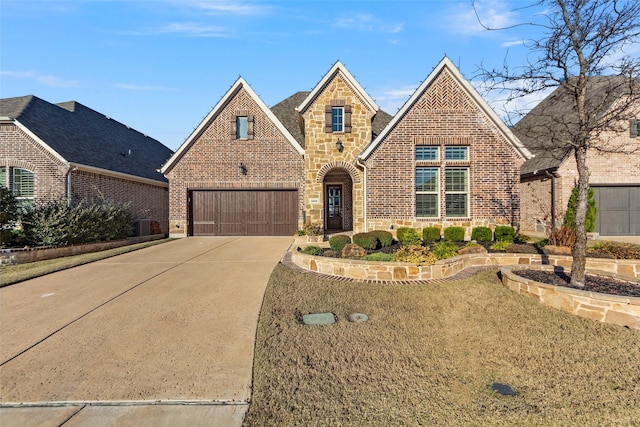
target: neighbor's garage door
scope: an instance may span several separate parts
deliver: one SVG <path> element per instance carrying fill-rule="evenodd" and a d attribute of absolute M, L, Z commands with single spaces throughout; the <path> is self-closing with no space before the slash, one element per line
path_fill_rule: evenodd
<path fill-rule="evenodd" d="M 272 235 L 294 235 L 297 229 L 298 194 L 296 190 L 206 190 L 195 191 L 190 192 L 191 220 L 191 234 L 195 236 L 249 236 Z"/>
<path fill-rule="evenodd" d="M 603 236 L 640 236 L 640 187 L 594 187 L 597 211 L 596 232 Z"/>

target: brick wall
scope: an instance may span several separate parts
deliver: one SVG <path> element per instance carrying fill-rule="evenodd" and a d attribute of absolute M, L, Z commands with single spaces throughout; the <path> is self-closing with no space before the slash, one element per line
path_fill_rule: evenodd
<path fill-rule="evenodd" d="M 470 237 L 471 228 L 477 225 L 518 224 L 520 218 L 519 181 L 519 167 L 524 161 L 492 122 L 476 105 L 464 88 L 457 83 L 449 71 L 445 68 L 367 160 L 367 229 L 407 226 L 419 228 L 429 225 L 461 225 L 467 228 L 467 237 Z M 469 168 L 469 218 L 446 218 L 445 213 L 445 201 L 442 195 L 439 200 L 439 218 L 416 218 L 415 187 L 415 148 L 419 145 L 434 145 L 440 147 L 440 155 L 443 159 L 444 146 L 469 146 L 469 162 L 446 162 L 447 166 L 463 166 Z M 445 189 L 445 162 L 426 162 L 424 166 L 439 167 L 440 189 Z"/>
<path fill-rule="evenodd" d="M 302 218 L 304 187 L 303 172 L 304 164 L 303 156 L 299 154 L 255 101 L 243 88 L 237 93 L 184 153 L 167 175 L 170 183 L 169 196 L 169 229 L 172 236 L 186 236 L 188 221 L 188 211 L 187 194 L 190 189 L 225 189 L 233 188 L 278 189 L 282 188 L 297 189 L 300 198 L 298 213 L 300 228 L 303 224 Z M 247 112 L 254 116 L 254 140 L 231 140 L 231 124 L 235 119 L 237 112 Z M 247 168 L 247 175 L 242 175 L 239 171 L 238 165 L 242 162 Z"/>

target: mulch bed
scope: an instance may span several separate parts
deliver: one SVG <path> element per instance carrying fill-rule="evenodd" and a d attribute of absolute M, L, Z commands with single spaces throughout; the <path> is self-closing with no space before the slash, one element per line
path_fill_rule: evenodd
<path fill-rule="evenodd" d="M 557 286 L 561 286 L 588 291 L 621 296 L 634 297 L 640 297 L 640 283 L 631 282 L 620 280 L 605 276 L 590 275 L 586 275 L 584 288 L 575 287 L 570 284 L 570 275 L 564 272 L 558 271 L 524 270 L 518 270 L 513 272 L 522 277 L 539 282 Z"/>

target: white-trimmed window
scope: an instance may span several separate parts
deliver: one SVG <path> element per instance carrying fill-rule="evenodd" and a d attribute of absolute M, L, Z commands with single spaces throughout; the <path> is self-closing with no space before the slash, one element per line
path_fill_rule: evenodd
<path fill-rule="evenodd" d="M 34 176 L 33 172 L 25 169 L 17 168 L 12 168 L 12 190 L 15 197 L 19 199 L 32 199 L 34 196 Z"/>
<path fill-rule="evenodd" d="M 469 168 L 446 167 L 445 172 L 445 208 L 447 217 L 467 217 L 469 213 Z"/>
<path fill-rule="evenodd" d="M 416 146 L 416 161 L 439 161 L 439 146 Z"/>
<path fill-rule="evenodd" d="M 467 146 L 445 146 L 445 161 L 469 161 L 469 151 Z"/>
<path fill-rule="evenodd" d="M 439 168 L 435 167 L 416 167 L 416 216 L 421 217 L 438 217 L 439 213 L 438 204 L 439 196 Z"/>

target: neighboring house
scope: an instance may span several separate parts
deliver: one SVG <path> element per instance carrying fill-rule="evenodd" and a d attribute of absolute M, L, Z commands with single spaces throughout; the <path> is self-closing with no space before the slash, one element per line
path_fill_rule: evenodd
<path fill-rule="evenodd" d="M 169 227 L 171 236 L 204 235 L 291 235 L 308 223 L 322 225 L 326 233 L 354 230 L 358 232 L 376 229 L 396 230 L 398 226 L 424 227 L 430 225 L 465 227 L 469 238 L 473 226 L 519 223 L 519 167 L 531 155 L 448 59 L 444 58 L 393 118 L 381 109 L 343 65 L 338 61 L 310 92 L 299 92 L 269 109 L 240 77 L 161 170 L 170 182 L 170 206 Z"/>
<path fill-rule="evenodd" d="M 159 142 L 83 105 L 73 101 L 59 104 L 52 104 L 34 96 L 0 99 L 0 184 L 9 188 L 18 199 L 29 202 L 60 200 L 76 201 L 83 200 L 110 200 L 121 203 L 129 203 L 132 210 L 138 217 L 158 222 L 162 233 L 168 233 L 168 181 L 156 170 L 173 152 Z"/>
<path fill-rule="evenodd" d="M 544 232 L 554 222 L 561 226 L 571 193 L 578 180 L 578 173 L 574 156 L 567 143 L 575 129 L 577 117 L 573 104 L 573 98 L 562 88 L 557 88 L 513 127 L 513 131 L 535 157 L 525 162 L 521 169 L 522 231 Z M 608 130 L 601 132 L 592 132 L 592 147 L 588 152 L 589 184 L 594 190 L 597 210 L 596 231 L 603 236 L 640 236 L 640 140 L 638 120 L 626 119 L 607 124 Z M 625 105 L 629 90 L 629 80 L 621 76 L 603 77 L 590 78 L 587 89 L 587 106 L 589 114 L 605 118 Z M 640 105 L 637 101 L 621 115 L 640 118 Z"/>

